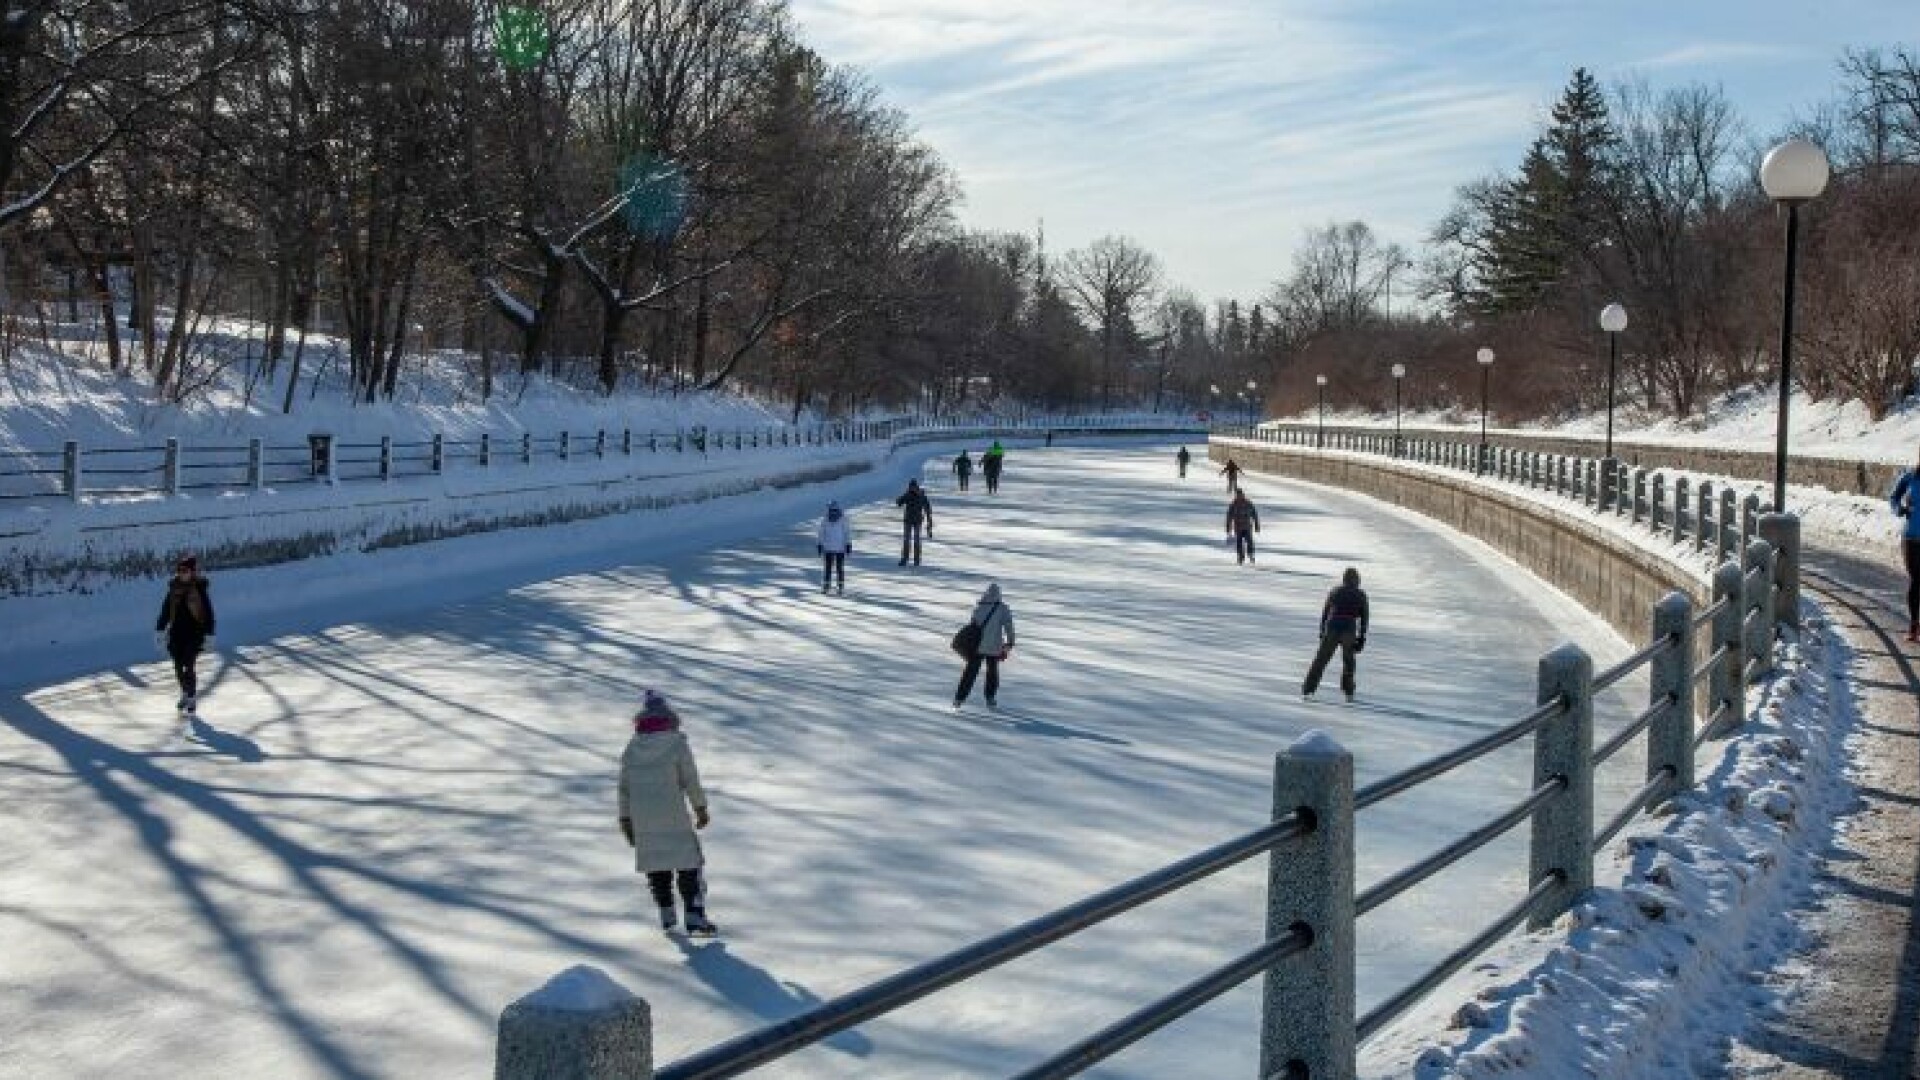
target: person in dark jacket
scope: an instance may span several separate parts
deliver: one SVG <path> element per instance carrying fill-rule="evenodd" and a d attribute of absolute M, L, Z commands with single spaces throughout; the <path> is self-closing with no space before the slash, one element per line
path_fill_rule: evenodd
<path fill-rule="evenodd" d="M 903 508 L 903 525 L 901 554 L 899 565 L 906 566 L 910 557 L 914 565 L 920 565 L 922 552 L 921 531 L 924 525 L 926 538 L 932 538 L 934 534 L 934 524 L 930 501 L 916 479 L 910 479 L 906 491 L 896 499 L 896 505 Z"/>
<path fill-rule="evenodd" d="M 1178 467 L 1178 474 L 1180 478 L 1185 478 L 1191 457 L 1189 450 L 1185 446 L 1181 447 L 1176 456 Z"/>
<path fill-rule="evenodd" d="M 982 470 L 989 494 L 997 493 L 1004 465 L 1004 449 L 997 440 L 982 455 Z"/>
<path fill-rule="evenodd" d="M 177 708 L 184 713 L 192 713 L 197 706 L 197 659 L 201 651 L 214 647 L 215 617 L 208 580 L 198 572 L 197 557 L 187 554 L 179 559 L 161 607 L 154 631 L 156 647 L 171 658 L 180 692 Z"/>
<path fill-rule="evenodd" d="M 1315 692 L 1335 649 L 1340 649 L 1342 660 L 1341 687 L 1348 701 L 1353 700 L 1356 690 L 1356 655 L 1364 649 L 1370 618 L 1367 594 L 1360 588 L 1360 575 L 1357 569 L 1349 568 L 1344 571 L 1342 583 L 1331 591 L 1324 604 L 1320 622 L 1320 644 L 1302 688 L 1303 696 L 1311 697 Z"/>
<path fill-rule="evenodd" d="M 1889 500 L 1892 511 L 1903 519 L 1901 546 L 1904 564 L 1909 580 L 1906 596 L 1909 625 L 1907 640 L 1911 642 L 1920 641 L 1920 463 L 1900 476 L 1890 494 Z"/>
<path fill-rule="evenodd" d="M 1260 530 L 1258 511 L 1243 491 L 1236 493 L 1226 512 L 1225 525 L 1227 534 L 1234 539 L 1238 565 L 1254 561 L 1255 555 L 1254 534 Z"/>
<path fill-rule="evenodd" d="M 1240 466 L 1233 459 L 1229 458 L 1220 473 L 1227 477 L 1227 487 L 1230 492 L 1238 492 L 1238 478 L 1242 470 Z"/>
<path fill-rule="evenodd" d="M 952 469 L 957 479 L 957 484 L 960 491 L 969 491 L 970 478 L 974 470 L 974 462 L 964 449 L 953 463 Z"/>

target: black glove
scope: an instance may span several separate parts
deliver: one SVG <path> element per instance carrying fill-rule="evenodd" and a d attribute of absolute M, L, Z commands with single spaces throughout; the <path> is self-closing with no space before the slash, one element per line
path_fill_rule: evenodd
<path fill-rule="evenodd" d="M 1359 637 L 1356 641 L 1353 650 L 1355 654 L 1359 654 L 1364 650 L 1366 643 L 1366 637 Z"/>
<path fill-rule="evenodd" d="M 631 818 L 625 817 L 621 817 L 619 820 L 621 830 L 629 846 L 634 846 L 635 840 L 633 826 Z"/>

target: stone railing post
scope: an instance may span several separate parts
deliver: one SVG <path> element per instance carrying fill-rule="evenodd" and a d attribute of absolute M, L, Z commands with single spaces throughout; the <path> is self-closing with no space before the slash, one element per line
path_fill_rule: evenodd
<path fill-rule="evenodd" d="M 1534 788 L 1559 780 L 1565 781 L 1561 793 L 1541 806 L 1532 817 L 1529 884 L 1538 884 L 1550 874 L 1559 873 L 1562 882 L 1533 914 L 1528 924 L 1534 929 L 1544 928 L 1572 905 L 1574 899 L 1591 888 L 1593 877 L 1592 661 L 1585 651 L 1569 643 L 1546 654 L 1539 660 L 1537 704 L 1544 704 L 1556 697 L 1565 697 L 1566 709 L 1540 727 L 1535 735 Z"/>
<path fill-rule="evenodd" d="M 1266 936 L 1272 940 L 1303 924 L 1314 936 L 1310 949 L 1282 970 L 1271 969 L 1265 974 L 1260 1049 L 1261 1077 L 1306 1076 L 1331 1080 L 1352 1080 L 1357 1069 L 1353 760 L 1351 754 L 1323 732 L 1309 730 L 1275 758 L 1273 819 L 1298 811 L 1311 818 L 1312 829 L 1302 840 L 1271 852 Z"/>
<path fill-rule="evenodd" d="M 603 459 L 606 453 L 607 435 L 605 429 L 597 429 L 594 445 L 594 457 Z"/>
<path fill-rule="evenodd" d="M 82 486 L 82 473 L 81 456 L 78 441 L 66 439 L 63 443 L 62 462 L 62 494 L 72 500 L 77 501 L 81 498 Z"/>
<path fill-rule="evenodd" d="M 432 474 L 438 475 L 444 472 L 444 436 L 437 433 L 431 436 L 430 451 L 430 470 Z"/>
<path fill-rule="evenodd" d="M 1651 531 L 1657 535 L 1667 523 L 1666 514 L 1666 480 L 1664 472 L 1655 472 L 1650 479 L 1651 493 L 1649 518 Z"/>
<path fill-rule="evenodd" d="M 1637 524 L 1645 517 L 1645 502 L 1647 473 L 1644 468 L 1636 466 L 1631 470 L 1628 494 L 1628 509 L 1630 521 Z"/>
<path fill-rule="evenodd" d="M 1715 518 L 1715 561 L 1726 561 L 1734 558 L 1738 541 L 1737 510 L 1737 495 L 1730 486 L 1721 490 L 1718 508 Z"/>
<path fill-rule="evenodd" d="M 522 434 L 521 441 L 521 460 L 523 464 L 531 464 L 533 459 L 533 438 L 530 432 Z"/>
<path fill-rule="evenodd" d="M 264 444 L 261 438 L 250 438 L 248 442 L 247 477 L 247 486 L 250 490 L 259 491 L 264 488 Z"/>
<path fill-rule="evenodd" d="M 560 973 L 538 990 L 508 1005 L 498 1020 L 494 1080 L 651 1080 L 654 1074 L 651 1020 L 649 1003 L 620 986 L 599 969 L 581 965 Z"/>
<path fill-rule="evenodd" d="M 1774 634 L 1774 593 L 1777 556 L 1771 545 L 1763 540 L 1755 539 L 1749 543 L 1743 577 L 1743 602 L 1746 636 L 1746 651 L 1748 662 L 1758 661 L 1755 677 L 1763 676 L 1771 670 Z"/>
<path fill-rule="evenodd" d="M 491 439 L 488 433 L 482 432 L 479 438 L 478 457 L 478 466 L 485 469 L 491 465 Z"/>
<path fill-rule="evenodd" d="M 1674 541 L 1679 542 L 1684 540 L 1689 527 L 1689 520 L 1691 504 L 1691 479 L 1684 475 L 1675 480 L 1671 535 Z"/>
<path fill-rule="evenodd" d="M 1694 782 L 1693 711 L 1694 641 L 1692 601 L 1684 592 L 1670 592 L 1653 609 L 1653 639 L 1672 639 L 1676 644 L 1652 660 L 1649 693 L 1649 707 L 1670 703 L 1650 724 L 1647 757 L 1647 778 L 1651 783 L 1670 768 L 1672 774 L 1659 800 L 1692 788 Z"/>
<path fill-rule="evenodd" d="M 1740 547 L 1744 552 L 1757 536 L 1758 519 L 1760 511 L 1760 499 L 1756 494 L 1750 493 L 1741 500 L 1740 511 Z"/>
<path fill-rule="evenodd" d="M 1724 605 L 1711 623 L 1710 656 L 1726 652 L 1714 665 L 1709 676 L 1709 703 L 1705 725 L 1723 730 L 1739 724 L 1744 716 L 1744 669 L 1746 663 L 1743 572 L 1738 563 L 1729 560 L 1719 566 L 1713 577 L 1713 603 Z"/>
<path fill-rule="evenodd" d="M 381 436 L 378 451 L 378 478 L 382 481 L 390 480 L 392 472 L 392 436 Z"/>
<path fill-rule="evenodd" d="M 1710 539 L 1709 529 L 1711 524 L 1713 500 L 1713 484 L 1709 481 L 1703 481 L 1698 489 L 1695 516 L 1695 539 L 1694 548 L 1696 552 L 1705 550 Z"/>
<path fill-rule="evenodd" d="M 179 495 L 181 488 L 181 450 L 178 438 L 166 438 L 163 460 L 163 488 L 166 495 L 173 496 Z"/>
<path fill-rule="evenodd" d="M 1784 513 L 1768 513 L 1760 517 L 1758 525 L 1760 536 L 1773 547 L 1777 561 L 1774 621 L 1799 629 L 1800 560 L 1801 554 L 1800 519 L 1795 515 Z"/>
<path fill-rule="evenodd" d="M 569 431 L 561 430 L 557 437 L 557 452 L 559 460 L 564 461 L 569 459 L 571 450 L 570 435 Z"/>

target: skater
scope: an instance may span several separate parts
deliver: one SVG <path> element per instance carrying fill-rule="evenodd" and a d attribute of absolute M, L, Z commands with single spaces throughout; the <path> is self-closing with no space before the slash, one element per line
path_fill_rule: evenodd
<path fill-rule="evenodd" d="M 958 489 L 963 492 L 969 490 L 971 476 L 974 470 L 974 462 L 964 449 L 954 461 L 952 468 L 957 480 Z"/>
<path fill-rule="evenodd" d="M 186 554 L 178 560 L 161 607 L 154 632 L 156 647 L 171 658 L 180 692 L 177 708 L 180 713 L 191 715 L 197 707 L 197 659 L 202 650 L 214 648 L 215 618 L 208 579 L 200 574 L 196 556 Z"/>
<path fill-rule="evenodd" d="M 996 584 L 990 584 L 977 602 L 969 622 L 981 628 L 977 645 L 969 656 L 953 700 L 953 708 L 960 709 L 969 696 L 982 663 L 987 667 L 984 688 L 985 701 L 990 709 L 997 708 L 997 694 L 999 687 L 999 664 L 1008 658 L 1015 643 L 1015 632 L 1012 612 L 1002 599 L 1000 587 Z"/>
<path fill-rule="evenodd" d="M 1052 430 L 1047 430 L 1045 437 L 1045 446 L 1051 448 L 1053 445 L 1054 434 Z"/>
<path fill-rule="evenodd" d="M 1004 450 L 997 439 L 982 456 L 982 469 L 989 494 L 997 494 L 1004 464 Z"/>
<path fill-rule="evenodd" d="M 1356 690 L 1356 656 L 1364 649 L 1370 616 L 1367 595 L 1360 587 L 1360 575 L 1356 568 L 1347 568 L 1343 575 L 1342 584 L 1331 591 L 1323 606 L 1320 625 L 1320 643 L 1302 689 L 1303 696 L 1310 697 L 1314 695 L 1327 665 L 1336 647 L 1341 651 L 1342 663 L 1341 687 L 1348 701 L 1353 701 Z"/>
<path fill-rule="evenodd" d="M 1182 446 L 1179 450 L 1176 456 L 1179 477 L 1183 479 L 1186 477 L 1189 463 L 1191 459 L 1191 455 L 1189 451 L 1186 447 Z"/>
<path fill-rule="evenodd" d="M 900 566 L 908 565 L 909 556 L 914 566 L 921 564 L 921 530 L 924 523 L 926 537 L 930 539 L 934 536 L 934 524 L 930 501 L 916 479 L 909 479 L 906 491 L 896 499 L 896 505 L 904 508 Z"/>
<path fill-rule="evenodd" d="M 1238 478 L 1242 469 L 1233 459 L 1229 458 L 1220 473 L 1227 477 L 1227 487 L 1230 492 L 1238 492 Z"/>
<path fill-rule="evenodd" d="M 844 570 L 846 557 L 853 552 L 850 520 L 836 501 L 830 501 L 825 516 L 820 523 L 817 536 L 817 551 L 823 559 L 823 572 L 821 591 L 825 593 L 837 583 L 837 591 L 844 595 Z"/>
<path fill-rule="evenodd" d="M 1890 495 L 1890 506 L 1904 521 L 1901 541 L 1904 566 L 1909 578 L 1906 601 L 1909 623 L 1907 638 L 1908 642 L 1920 642 L 1920 461 L 1915 467 L 1904 472 L 1897 481 Z"/>
<path fill-rule="evenodd" d="M 635 854 L 636 871 L 644 873 L 664 930 L 672 931 L 678 922 L 673 898 L 676 885 L 685 911 L 685 928 L 690 935 L 713 935 L 718 929 L 706 916 L 702 847 L 694 830 L 707 828 L 711 818 L 693 754 L 677 715 L 660 691 L 645 690 L 642 709 L 633 719 L 633 733 L 622 756 L 618 786 L 619 825 Z M 694 813 L 688 820 L 688 805 Z"/>
<path fill-rule="evenodd" d="M 1226 532 L 1235 542 L 1237 565 L 1254 561 L 1255 555 L 1254 534 L 1260 530 L 1259 516 L 1256 508 L 1243 491 L 1236 493 L 1226 512 L 1225 523 Z"/>

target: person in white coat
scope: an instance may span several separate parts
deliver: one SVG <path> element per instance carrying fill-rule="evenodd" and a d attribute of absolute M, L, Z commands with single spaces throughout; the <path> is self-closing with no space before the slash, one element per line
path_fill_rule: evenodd
<path fill-rule="evenodd" d="M 981 627 L 979 643 L 967 661 L 953 700 L 953 708 L 960 709 L 969 696 L 980 668 L 984 664 L 987 671 L 984 688 L 985 701 L 990 709 L 997 708 L 997 694 L 999 687 L 999 663 L 1009 657 L 1015 641 L 1013 614 L 1002 598 L 1001 589 L 997 584 L 990 584 L 977 602 L 970 619 L 971 624 Z"/>
<path fill-rule="evenodd" d="M 718 931 L 705 912 L 704 854 L 695 830 L 705 828 L 711 820 L 691 746 L 681 729 L 679 718 L 661 692 L 648 688 L 641 711 L 633 719 L 634 732 L 622 756 L 618 787 L 619 824 L 634 852 L 637 871 L 644 873 L 660 914 L 662 929 L 672 930 L 676 924 L 673 890 L 677 886 L 685 911 L 685 927 L 690 934 L 712 934 Z"/>
<path fill-rule="evenodd" d="M 834 587 L 836 578 L 838 591 L 844 594 L 844 574 L 845 558 L 853 551 L 850 520 L 837 502 L 829 502 L 825 516 L 820 523 L 817 536 L 817 549 L 823 560 L 823 575 L 821 589 L 823 593 Z"/>

